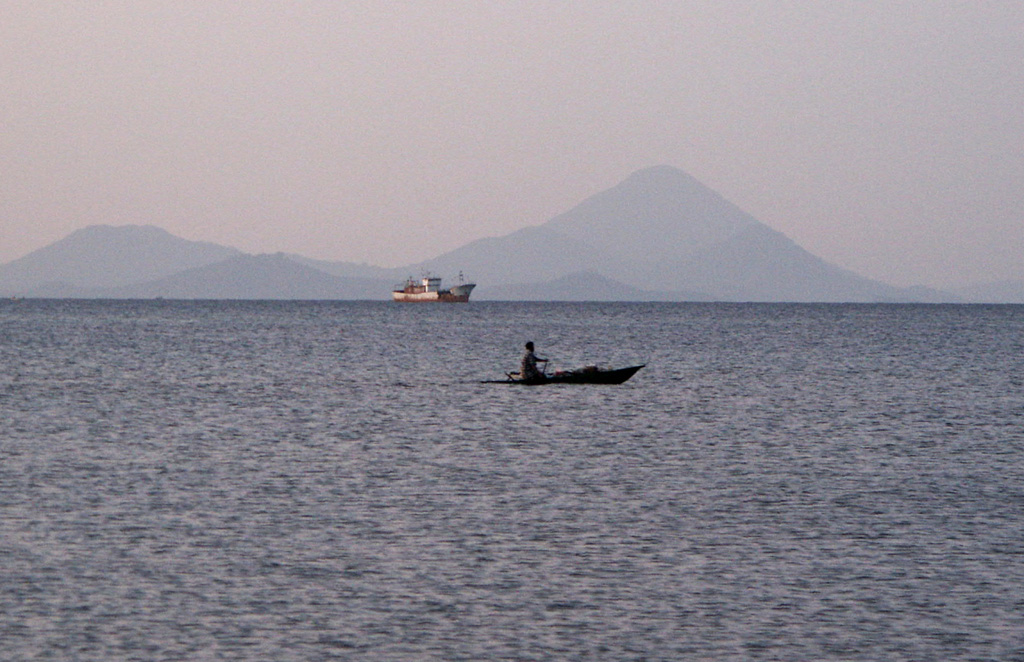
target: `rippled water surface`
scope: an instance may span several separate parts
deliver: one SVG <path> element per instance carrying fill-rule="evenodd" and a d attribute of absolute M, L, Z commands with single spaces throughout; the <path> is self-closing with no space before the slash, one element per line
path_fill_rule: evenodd
<path fill-rule="evenodd" d="M 921 660 L 1024 659 L 1024 307 L 657 304 L 469 304 L 7 301 L 0 308 L 0 659 L 264 660 Z M 649 364 L 626 385 L 522 387 L 479 383 L 516 367 L 522 343 L 530 338 L 558 366 Z"/>

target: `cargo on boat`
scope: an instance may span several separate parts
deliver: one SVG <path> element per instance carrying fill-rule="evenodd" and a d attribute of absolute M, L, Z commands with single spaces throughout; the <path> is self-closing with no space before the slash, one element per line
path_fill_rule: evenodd
<path fill-rule="evenodd" d="M 459 284 L 447 289 L 441 288 L 441 277 L 425 276 L 418 281 L 412 278 L 408 279 L 403 287 L 393 290 L 392 295 L 394 301 L 407 302 L 468 302 L 471 292 L 476 285 L 472 283 L 465 283 L 461 272 L 459 278 Z"/>

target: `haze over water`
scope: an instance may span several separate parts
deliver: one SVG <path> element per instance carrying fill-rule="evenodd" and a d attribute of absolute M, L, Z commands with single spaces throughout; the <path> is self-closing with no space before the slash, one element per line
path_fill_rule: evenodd
<path fill-rule="evenodd" d="M 8 659 L 746 660 L 755 659 L 917 660 L 1018 659 L 1024 650 L 1024 306 L 981 306 L 473 303 L 462 306 L 405 306 L 387 303 L 47 301 L 0 301 L 0 559 L 0 637 Z M 479 383 L 515 368 L 525 339 L 558 366 L 648 364 L 625 385 L 521 387 Z"/>

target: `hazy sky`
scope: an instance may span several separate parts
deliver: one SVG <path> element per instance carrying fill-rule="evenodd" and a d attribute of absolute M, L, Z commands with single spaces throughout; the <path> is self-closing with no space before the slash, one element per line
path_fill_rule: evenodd
<path fill-rule="evenodd" d="M 642 168 L 663 163 L 681 168 L 814 253 L 838 265 L 900 285 L 1024 278 L 1024 1 L 858 0 L 515 2 L 509 0 L 410 2 L 143 0 L 0 0 L 0 262 L 7 262 L 90 224 L 156 224 L 184 238 L 219 242 L 253 252 L 290 251 L 317 257 L 394 266 L 431 257 L 475 239 L 541 223 Z"/>

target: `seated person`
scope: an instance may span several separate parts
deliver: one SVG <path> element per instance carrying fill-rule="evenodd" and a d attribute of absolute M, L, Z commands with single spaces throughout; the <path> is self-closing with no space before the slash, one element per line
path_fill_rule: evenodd
<path fill-rule="evenodd" d="M 525 344 L 526 351 L 521 360 L 521 367 L 519 376 L 521 379 L 530 381 L 543 379 L 544 375 L 537 369 L 537 363 L 547 363 L 549 359 L 537 357 L 534 353 L 534 343 L 531 341 Z"/>

